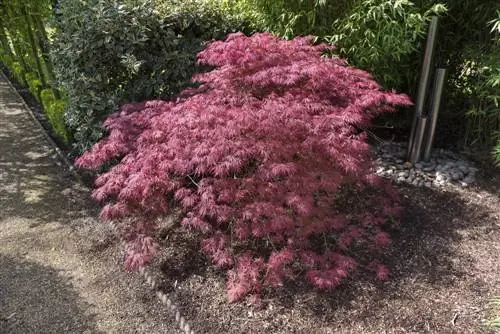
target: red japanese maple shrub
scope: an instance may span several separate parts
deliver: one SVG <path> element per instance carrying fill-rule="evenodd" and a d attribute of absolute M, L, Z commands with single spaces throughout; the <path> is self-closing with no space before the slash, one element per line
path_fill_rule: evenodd
<path fill-rule="evenodd" d="M 255 34 L 249 38 L 238 32 L 229 36 L 226 41 L 214 42 L 199 54 L 199 63 L 215 67 L 212 71 L 193 77 L 201 86 L 184 91 L 175 102 L 153 101 L 125 106 L 104 123 L 110 134 L 77 160 L 77 166 L 95 168 L 118 158 L 120 162 L 97 178 L 94 198 L 107 203 L 100 214 L 104 220 L 129 220 L 125 233 L 129 241 L 127 265 L 134 268 L 148 262 L 156 249 L 152 236 L 157 218 L 170 213 L 173 206 L 180 206 L 185 214 L 182 225 L 202 232 L 202 250 L 219 266 L 228 268 L 228 295 L 231 302 L 247 295 L 258 297 L 263 287 L 281 285 L 284 280 L 304 276 L 317 288 L 334 288 L 361 263 L 373 257 L 353 254 L 374 255 L 390 243 L 389 235 L 383 230 L 388 218 L 398 213 L 397 196 L 393 189 L 372 173 L 371 152 L 359 127 L 369 125 L 374 115 L 412 104 L 407 96 L 383 91 L 368 73 L 348 66 L 343 60 L 321 57 L 326 45 L 311 45 L 309 38 L 297 38 L 287 41 L 268 34 Z M 372 267 L 380 279 L 387 279 L 388 269 L 377 262 Z"/>

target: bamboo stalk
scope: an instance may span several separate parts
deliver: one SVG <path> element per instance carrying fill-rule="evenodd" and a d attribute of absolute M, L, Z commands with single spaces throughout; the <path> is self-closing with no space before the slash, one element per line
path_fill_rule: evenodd
<path fill-rule="evenodd" d="M 55 88 L 56 82 L 54 73 L 54 69 L 52 61 L 50 57 L 50 52 L 47 46 L 49 42 L 45 28 L 42 20 L 39 15 L 32 15 L 33 21 L 36 27 L 36 34 L 41 52 L 49 82 L 52 89 L 56 98 L 59 99 L 61 98 L 59 90 Z"/>
<path fill-rule="evenodd" d="M 27 13 L 25 5 L 20 5 L 21 14 L 26 18 L 26 30 L 25 30 L 30 46 L 35 63 L 37 69 L 38 75 L 42 84 L 42 87 L 47 87 L 47 82 L 44 74 L 42 65 L 40 59 L 37 43 L 36 44 L 33 28 L 33 24 L 31 21 L 31 16 Z"/>

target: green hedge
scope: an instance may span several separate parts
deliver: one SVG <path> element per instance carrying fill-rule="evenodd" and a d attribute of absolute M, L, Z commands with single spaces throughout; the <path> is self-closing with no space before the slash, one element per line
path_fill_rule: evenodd
<path fill-rule="evenodd" d="M 57 75 L 68 97 L 68 108 L 66 112 L 66 122 L 75 141 L 75 149 L 80 152 L 88 148 L 102 136 L 101 121 L 121 104 L 126 102 L 157 98 L 168 98 L 189 84 L 190 77 L 196 69 L 195 62 L 195 54 L 200 51 L 205 40 L 222 37 L 232 30 L 232 22 L 224 15 L 219 15 L 215 9 L 209 6 L 199 7 L 194 10 L 189 10 L 189 3 L 181 6 L 175 1 L 162 1 L 159 5 L 149 0 L 138 1 L 90 0 L 83 2 L 79 0 L 68 0 L 61 3 L 58 13 L 58 22 L 54 40 L 54 48 L 53 53 Z"/>

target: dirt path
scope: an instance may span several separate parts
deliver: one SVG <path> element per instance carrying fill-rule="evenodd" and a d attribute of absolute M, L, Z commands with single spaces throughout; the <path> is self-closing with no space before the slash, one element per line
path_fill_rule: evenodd
<path fill-rule="evenodd" d="M 122 270 L 119 244 L 107 226 L 96 221 L 96 210 L 85 189 L 79 188 L 64 169 L 42 132 L 30 116 L 18 96 L 6 82 L 4 78 L 0 76 L 0 333 L 176 333 L 168 314 L 152 295 L 151 290 L 143 284 L 139 276 Z"/>

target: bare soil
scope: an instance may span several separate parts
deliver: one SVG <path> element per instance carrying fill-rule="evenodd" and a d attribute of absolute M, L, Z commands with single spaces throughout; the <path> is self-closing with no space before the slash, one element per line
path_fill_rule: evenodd
<path fill-rule="evenodd" d="M 385 261 L 392 270 L 390 279 L 385 282 L 376 281 L 371 273 L 359 272 L 334 291 L 317 291 L 304 283 L 288 283 L 278 290 L 264 292 L 262 307 L 256 308 L 241 304 L 228 304 L 226 297 L 225 273 L 214 268 L 200 252 L 197 237 L 179 227 L 169 228 L 162 236 L 163 252 L 150 267 L 163 289 L 177 302 L 197 333 L 495 333 L 484 323 L 492 314 L 490 303 L 492 297 L 500 294 L 500 176 L 497 170 L 487 170 L 480 175 L 478 184 L 469 188 L 430 189 L 399 186 L 406 210 L 399 229 L 393 233 L 393 246 Z M 9 112 L 21 108 L 2 83 L 0 92 L 0 333 L 177 333 L 170 314 L 156 300 L 151 290 L 145 287 L 136 275 L 122 271 L 119 243 L 106 225 L 96 222 L 97 209 L 88 198 L 88 190 L 79 187 L 57 162 L 50 149 L 24 112 Z"/>

